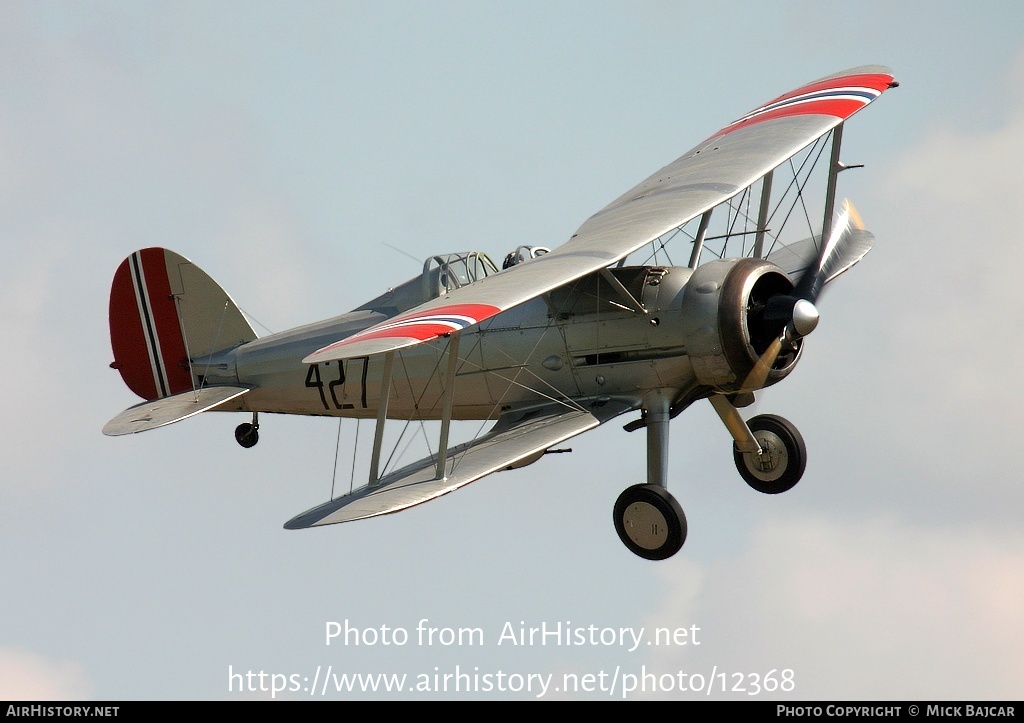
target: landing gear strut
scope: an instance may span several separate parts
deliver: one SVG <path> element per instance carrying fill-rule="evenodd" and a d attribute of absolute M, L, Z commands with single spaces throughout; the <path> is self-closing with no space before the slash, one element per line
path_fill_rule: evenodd
<path fill-rule="evenodd" d="M 253 413 L 253 418 L 252 423 L 243 423 L 237 426 L 235 430 L 235 440 L 244 448 L 250 448 L 256 445 L 259 439 L 258 431 L 259 427 L 257 413 Z"/>
<path fill-rule="evenodd" d="M 687 535 L 687 522 L 681 506 L 667 490 L 668 427 L 671 408 L 672 390 L 659 390 L 648 393 L 644 399 L 642 421 L 647 430 L 647 484 L 634 485 L 621 493 L 614 506 L 614 525 L 620 539 L 631 552 L 650 561 L 668 559 L 682 547 Z M 734 439 L 734 460 L 740 475 L 753 489 L 766 494 L 778 494 L 794 487 L 805 472 L 807 454 L 803 438 L 792 422 L 775 415 L 758 415 L 745 422 L 731 399 L 717 394 L 708 398 Z"/>
<path fill-rule="evenodd" d="M 647 430 L 648 483 L 633 486 L 620 493 L 614 507 L 613 518 L 616 531 L 623 544 L 634 554 L 649 560 L 664 560 L 675 554 L 684 543 L 687 533 L 686 519 L 680 504 L 667 490 L 668 429 L 673 391 L 658 389 L 648 394 L 644 402 L 644 419 Z"/>

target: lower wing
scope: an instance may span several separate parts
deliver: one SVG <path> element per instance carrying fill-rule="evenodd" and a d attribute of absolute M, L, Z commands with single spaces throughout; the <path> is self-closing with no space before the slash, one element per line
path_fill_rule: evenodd
<path fill-rule="evenodd" d="M 435 457 L 427 457 L 383 477 L 378 484 L 363 488 L 302 513 L 285 524 L 285 529 L 298 529 L 350 521 L 397 512 L 444 495 L 494 472 L 520 465 L 555 445 L 633 409 L 634 405 L 616 400 L 593 402 L 590 406 L 567 406 L 563 404 L 552 404 L 522 412 L 514 412 L 503 415 L 486 435 L 448 450 L 444 478 L 437 479 Z"/>

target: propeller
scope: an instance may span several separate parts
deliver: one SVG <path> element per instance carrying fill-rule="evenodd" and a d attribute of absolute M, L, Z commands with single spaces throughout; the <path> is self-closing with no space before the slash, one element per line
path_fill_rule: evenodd
<path fill-rule="evenodd" d="M 783 349 L 794 345 L 798 340 L 812 332 L 818 324 L 819 314 L 816 305 L 825 285 L 857 263 L 872 248 L 874 237 L 864 229 L 859 215 L 851 202 L 846 200 L 826 242 L 822 244 L 815 260 L 802 271 L 791 293 L 774 295 L 766 301 L 761 322 L 774 328 L 782 325 L 782 332 L 776 335 L 758 359 L 742 384 L 741 391 L 746 392 L 763 388 L 767 378 Z"/>

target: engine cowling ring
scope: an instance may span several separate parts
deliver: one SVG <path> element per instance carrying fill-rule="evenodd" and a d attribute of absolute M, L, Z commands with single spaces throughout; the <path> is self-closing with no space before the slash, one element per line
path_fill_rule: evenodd
<path fill-rule="evenodd" d="M 771 342 L 782 334 L 785 322 L 765 321 L 763 311 L 769 297 L 791 293 L 795 285 L 779 267 L 762 259 L 744 258 L 708 262 L 697 268 L 689 280 L 682 305 L 688 328 L 685 344 L 698 381 L 720 392 L 730 393 L 739 391 L 760 357 Z M 791 372 L 798 360 L 802 349 L 801 341 L 797 341 L 795 347 L 780 354 L 765 379 L 764 387 L 776 383 Z"/>

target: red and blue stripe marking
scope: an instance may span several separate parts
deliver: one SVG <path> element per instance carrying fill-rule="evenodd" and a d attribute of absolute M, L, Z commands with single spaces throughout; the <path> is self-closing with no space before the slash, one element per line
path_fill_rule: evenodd
<path fill-rule="evenodd" d="M 379 339 L 406 339 L 412 342 L 426 341 L 460 331 L 468 327 L 481 322 L 499 313 L 501 308 L 486 304 L 454 304 L 447 306 L 406 314 L 364 330 L 322 349 L 319 353 L 337 350 L 360 342 Z"/>
<path fill-rule="evenodd" d="M 741 117 L 715 134 L 712 138 L 724 135 L 737 129 L 774 119 L 802 115 L 828 115 L 845 120 L 872 101 L 893 84 L 893 76 L 882 73 L 865 73 L 832 78 L 812 83 L 779 97 Z"/>

